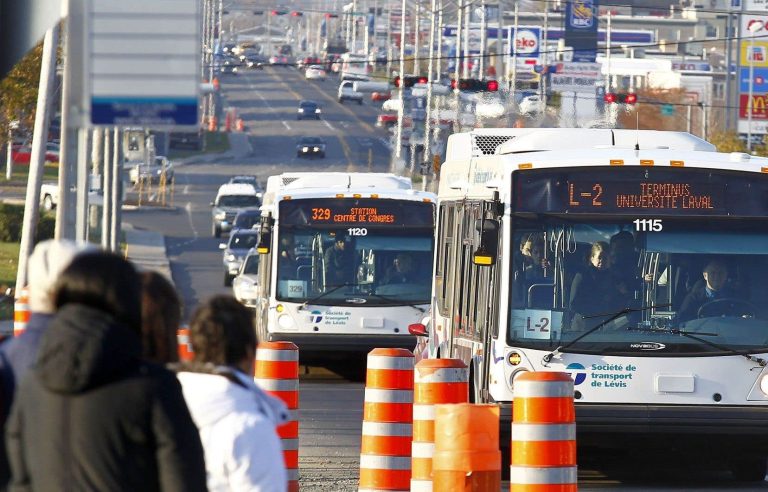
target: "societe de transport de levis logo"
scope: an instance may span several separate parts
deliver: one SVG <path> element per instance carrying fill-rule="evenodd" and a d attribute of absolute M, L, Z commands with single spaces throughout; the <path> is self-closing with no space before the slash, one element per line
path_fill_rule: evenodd
<path fill-rule="evenodd" d="M 577 386 L 583 383 L 586 379 L 587 375 L 585 371 L 585 367 L 579 363 L 571 363 L 566 367 L 566 371 L 574 380 L 574 385 Z"/>
<path fill-rule="evenodd" d="M 312 323 L 319 323 L 323 320 L 322 312 L 316 310 L 311 312 L 310 321 Z"/>

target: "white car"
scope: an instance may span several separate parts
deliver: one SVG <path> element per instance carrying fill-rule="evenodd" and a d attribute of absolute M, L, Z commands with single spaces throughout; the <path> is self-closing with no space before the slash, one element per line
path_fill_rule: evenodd
<path fill-rule="evenodd" d="M 327 78 L 327 74 L 324 68 L 318 65 L 313 65 L 308 67 L 305 71 L 305 76 L 306 80 L 316 80 L 325 81 Z"/>
<path fill-rule="evenodd" d="M 232 281 L 233 293 L 236 299 L 247 307 L 255 307 L 257 300 L 258 268 L 260 255 L 253 248 L 246 257 L 237 275 Z"/>
<path fill-rule="evenodd" d="M 338 101 L 343 104 L 344 100 L 350 100 L 357 101 L 359 105 L 363 105 L 363 94 L 354 90 L 353 81 L 351 80 L 345 80 L 339 85 L 337 97 Z"/>
<path fill-rule="evenodd" d="M 520 114 L 535 115 L 544 112 L 545 107 L 544 102 L 539 95 L 529 95 L 522 99 L 518 106 Z"/>

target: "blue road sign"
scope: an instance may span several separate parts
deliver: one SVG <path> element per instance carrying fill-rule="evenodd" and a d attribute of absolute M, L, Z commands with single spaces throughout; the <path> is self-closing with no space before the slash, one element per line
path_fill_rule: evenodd
<path fill-rule="evenodd" d="M 754 67 L 753 93 L 768 93 L 768 68 Z M 742 93 L 749 93 L 749 79 L 750 71 L 749 67 L 741 67 L 739 71 L 739 91 Z"/>

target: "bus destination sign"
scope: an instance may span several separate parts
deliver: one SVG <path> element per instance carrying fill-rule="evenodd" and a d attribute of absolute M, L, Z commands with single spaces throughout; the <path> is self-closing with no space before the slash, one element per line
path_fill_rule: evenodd
<path fill-rule="evenodd" d="M 285 200 L 280 203 L 280 220 L 283 225 L 314 225 L 337 226 L 427 226 L 431 227 L 433 220 L 433 214 L 434 204 L 420 201 L 364 198 L 314 198 L 306 199 Z"/>
<path fill-rule="evenodd" d="M 395 223 L 396 219 L 395 215 L 391 213 L 380 213 L 377 207 L 348 207 L 313 207 L 311 210 L 311 217 L 312 221 L 317 222 L 343 223 L 346 224 L 353 223 L 358 224 L 375 223 L 390 224 Z"/>
<path fill-rule="evenodd" d="M 718 213 L 724 211 L 724 186 L 719 184 L 682 182 L 618 181 L 598 181 L 569 181 L 567 188 L 567 200 L 569 212 L 581 211 L 585 212 L 602 210 L 619 212 L 623 211 L 632 212 L 651 212 L 702 213 Z"/>

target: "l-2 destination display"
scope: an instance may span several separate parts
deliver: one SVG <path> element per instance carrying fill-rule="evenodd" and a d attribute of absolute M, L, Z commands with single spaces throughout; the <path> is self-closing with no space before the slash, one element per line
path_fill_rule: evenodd
<path fill-rule="evenodd" d="M 568 210 L 586 212 L 592 209 L 596 211 L 662 211 L 692 213 L 714 213 L 724 210 L 724 186 L 708 183 L 687 183 L 636 181 L 569 181 L 567 189 L 568 193 Z"/>

